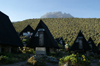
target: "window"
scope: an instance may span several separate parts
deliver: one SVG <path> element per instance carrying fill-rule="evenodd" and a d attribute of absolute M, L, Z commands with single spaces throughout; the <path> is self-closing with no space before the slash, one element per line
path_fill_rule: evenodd
<path fill-rule="evenodd" d="M 23 36 L 26 36 L 28 34 L 25 32 L 23 32 Z"/>
<path fill-rule="evenodd" d="M 78 37 L 78 39 L 82 39 L 84 37 Z"/>
<path fill-rule="evenodd" d="M 76 42 L 79 42 L 77 38 Z"/>
<path fill-rule="evenodd" d="M 30 35 L 31 34 L 29 30 L 27 33 L 27 35 Z"/>
<path fill-rule="evenodd" d="M 33 33 L 30 34 L 33 35 Z"/>
<path fill-rule="evenodd" d="M 38 30 L 35 35 L 35 37 L 38 37 L 38 31 L 45 31 L 45 29 L 42 28 L 38 29 Z"/>
<path fill-rule="evenodd" d="M 80 49 L 84 48 L 82 46 L 82 39 L 79 39 L 79 49 Z"/>
<path fill-rule="evenodd" d="M 35 37 L 38 37 L 38 32 L 36 32 Z"/>
<path fill-rule="evenodd" d="M 90 44 L 91 49 L 92 48 L 92 44 Z"/>
<path fill-rule="evenodd" d="M 44 45 L 44 33 L 43 32 L 39 32 L 39 45 L 42 46 Z"/>
<path fill-rule="evenodd" d="M 61 39 L 59 42 L 62 46 L 63 42 Z"/>

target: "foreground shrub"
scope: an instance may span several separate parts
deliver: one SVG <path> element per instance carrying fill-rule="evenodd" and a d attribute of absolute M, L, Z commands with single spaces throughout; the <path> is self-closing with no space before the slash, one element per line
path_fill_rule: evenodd
<path fill-rule="evenodd" d="M 28 59 L 27 64 L 29 64 L 35 66 L 46 66 L 46 63 L 44 59 L 42 58 L 34 59 L 33 55 L 32 57 Z"/>
<path fill-rule="evenodd" d="M 22 48 L 26 50 L 19 50 L 23 53 L 32 54 L 35 54 L 35 50 L 31 48 L 27 47 L 24 47 Z"/>
<path fill-rule="evenodd" d="M 1 54 L 0 59 L 0 63 L 3 64 L 9 64 L 17 62 L 26 60 L 27 58 L 28 60 L 28 55 L 23 54 L 19 54 L 7 53 L 0 53 Z"/>
<path fill-rule="evenodd" d="M 78 54 L 71 54 L 73 55 L 66 56 L 62 58 L 58 59 L 61 61 L 59 61 L 59 65 L 65 65 L 63 64 L 67 63 L 71 65 L 78 66 L 86 66 L 90 65 L 90 61 L 84 56 L 86 55 L 81 55 L 81 56 Z"/>

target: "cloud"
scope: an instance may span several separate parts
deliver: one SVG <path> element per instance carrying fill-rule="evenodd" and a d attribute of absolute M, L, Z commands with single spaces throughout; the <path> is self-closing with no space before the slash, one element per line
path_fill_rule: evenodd
<path fill-rule="evenodd" d="M 63 13 L 59 11 L 60 12 L 51 12 L 47 13 L 44 15 L 39 18 L 74 18 L 72 15 L 64 13 L 63 15 Z"/>

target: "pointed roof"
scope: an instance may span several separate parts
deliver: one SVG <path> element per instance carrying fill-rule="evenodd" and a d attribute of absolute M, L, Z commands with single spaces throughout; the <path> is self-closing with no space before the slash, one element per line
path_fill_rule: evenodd
<path fill-rule="evenodd" d="M 70 49 L 71 50 L 80 50 L 79 47 L 79 42 L 78 44 L 77 40 L 80 36 L 81 39 L 82 36 L 82 43 L 83 49 L 81 50 L 90 50 L 91 49 L 89 45 L 81 31 L 80 30 L 73 44 Z"/>
<path fill-rule="evenodd" d="M 93 52 L 96 52 L 97 50 L 97 48 L 94 42 L 91 37 L 88 39 L 88 43 L 92 45 L 92 48 L 91 48 Z"/>
<path fill-rule="evenodd" d="M 23 46 L 23 45 L 18 35 L 11 22 L 8 16 L 6 15 L 0 11 L 0 44 L 6 45 L 19 46 Z"/>
<path fill-rule="evenodd" d="M 62 37 L 57 38 L 55 40 L 59 43 L 60 43 L 61 39 L 64 46 L 65 44 L 65 43 Z"/>
<path fill-rule="evenodd" d="M 44 43 L 45 43 L 42 47 L 52 47 L 59 48 L 59 47 L 53 37 L 48 28 L 43 22 L 41 19 L 40 21 L 34 32 L 34 35 L 33 33 L 32 37 L 29 42 L 27 46 L 30 47 L 40 47 L 42 46 L 39 46 L 38 40 L 40 39 L 37 37 L 35 37 L 35 35 L 37 32 L 39 28 L 41 28 L 45 29 L 44 33 L 45 37 L 44 35 L 45 40 L 44 38 Z"/>
<path fill-rule="evenodd" d="M 90 43 L 94 44 L 94 42 L 91 37 L 89 37 L 88 42 L 92 42 Z"/>
<path fill-rule="evenodd" d="M 35 33 L 34 32 L 33 28 L 29 25 L 27 26 L 21 31 L 19 35 L 22 35 L 24 31 L 25 32 L 30 31 L 31 33 Z"/>

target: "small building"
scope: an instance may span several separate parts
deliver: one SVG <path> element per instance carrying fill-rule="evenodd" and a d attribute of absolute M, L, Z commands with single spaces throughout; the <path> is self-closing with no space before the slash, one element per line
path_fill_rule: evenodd
<path fill-rule="evenodd" d="M 44 53 L 42 54 L 46 54 L 46 51 L 52 51 L 54 49 L 58 49 L 59 47 L 57 43 L 54 39 L 48 28 L 43 22 L 41 19 L 40 21 L 34 32 L 34 33 L 31 38 L 28 44 L 27 43 L 27 47 L 35 48 L 36 51 L 40 51 L 39 53 L 41 54 L 43 50 Z M 39 52 L 37 52 L 37 53 L 38 53 Z"/>
<path fill-rule="evenodd" d="M 80 52 L 85 51 L 83 52 L 91 50 L 91 48 L 85 38 L 81 31 L 79 31 L 78 35 L 75 40 L 73 44 L 70 49 L 70 51 L 78 51 Z"/>
<path fill-rule="evenodd" d="M 0 11 L 0 52 L 10 52 L 8 53 L 18 51 L 18 47 L 23 47 L 23 45 L 18 35 L 11 22 L 8 16 L 3 13 Z"/>
<path fill-rule="evenodd" d="M 65 43 L 62 37 L 57 38 L 55 39 L 57 43 L 63 45 L 63 47 L 65 47 Z"/>
<path fill-rule="evenodd" d="M 31 37 L 32 36 L 34 32 L 33 28 L 29 25 L 23 29 L 20 33 L 19 36 L 24 36 Z"/>
<path fill-rule="evenodd" d="M 90 44 L 91 50 L 92 52 L 97 53 L 98 50 L 95 44 L 94 43 L 94 42 L 91 37 L 88 39 L 89 46 Z"/>

